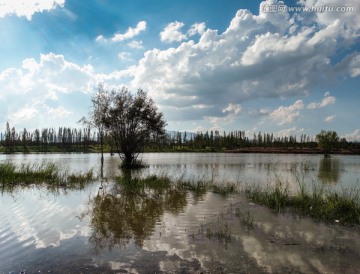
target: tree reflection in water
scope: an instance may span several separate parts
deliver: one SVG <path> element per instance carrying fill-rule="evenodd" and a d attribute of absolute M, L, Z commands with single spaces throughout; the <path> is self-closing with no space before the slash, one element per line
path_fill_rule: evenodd
<path fill-rule="evenodd" d="M 162 182 L 160 178 L 153 177 L 152 180 L 147 180 L 132 179 L 131 176 L 121 178 L 111 191 L 98 193 L 91 201 L 92 205 L 91 222 L 92 234 L 89 241 L 94 245 L 95 252 L 99 253 L 101 249 L 107 248 L 110 250 L 115 247 L 124 247 L 133 239 L 137 246 L 142 247 L 144 242 L 152 233 L 157 222 L 161 221 L 161 216 L 166 212 L 177 214 L 187 205 L 186 192 L 184 189 L 169 182 Z"/>
<path fill-rule="evenodd" d="M 322 183 L 329 184 L 335 184 L 339 182 L 340 176 L 340 166 L 339 159 L 335 158 L 321 158 L 319 163 L 318 178 Z"/>

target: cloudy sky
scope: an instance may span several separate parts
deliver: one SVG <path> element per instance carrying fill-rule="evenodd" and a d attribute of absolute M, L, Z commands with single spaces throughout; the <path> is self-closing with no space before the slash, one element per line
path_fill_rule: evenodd
<path fill-rule="evenodd" d="M 274 0 L 186 0 L 176 1 L 154 0 L 0 0 L 0 130 L 4 132 L 6 121 L 19 130 L 63 126 L 78 127 L 77 121 L 89 112 L 90 99 L 100 82 L 108 89 L 125 86 L 134 91 L 140 88 L 147 90 L 165 116 L 168 130 L 192 131 L 219 130 L 244 130 L 248 132 L 271 132 L 281 135 L 314 135 L 322 129 L 336 130 L 338 134 L 350 140 L 360 140 L 360 0 L 294 0 L 281 2 Z M 288 10 L 272 12 L 282 4 L 288 5 Z M 311 11 L 289 10 L 298 7 L 314 9 Z M 326 7 L 325 11 L 315 10 L 314 5 Z"/>

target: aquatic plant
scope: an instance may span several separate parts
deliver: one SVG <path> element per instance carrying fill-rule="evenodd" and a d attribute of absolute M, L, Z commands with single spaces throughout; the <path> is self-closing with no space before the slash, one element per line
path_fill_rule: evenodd
<path fill-rule="evenodd" d="M 170 178 L 165 176 L 163 176 L 151 175 L 144 178 L 130 176 L 129 174 L 123 176 L 119 176 L 115 178 L 118 183 L 125 187 L 137 188 L 142 187 L 157 188 L 161 188 L 168 187 L 172 184 Z"/>
<path fill-rule="evenodd" d="M 225 195 L 236 193 L 237 191 L 236 185 L 232 183 L 228 183 L 221 185 L 213 184 L 212 187 L 211 191 L 215 193 L 222 194 L 220 195 L 227 196 Z"/>
<path fill-rule="evenodd" d="M 247 211 L 245 212 L 240 208 L 236 208 L 235 211 L 235 215 L 239 220 L 248 230 L 252 230 L 253 228 L 253 219 L 251 214 L 249 210 L 245 210 Z"/>
<path fill-rule="evenodd" d="M 216 229 L 207 228 L 205 236 L 209 239 L 216 239 L 220 242 L 224 243 L 228 243 L 231 242 L 231 232 L 229 227 L 228 224 L 224 224 L 222 225 Z"/>
<path fill-rule="evenodd" d="M 310 191 L 307 189 L 304 184 L 301 184 L 298 192 L 290 192 L 287 183 L 279 179 L 278 179 L 274 185 L 268 185 L 264 188 L 257 186 L 248 187 L 246 191 L 249 198 L 254 202 L 260 204 L 265 205 L 278 212 L 289 212 L 309 216 L 316 219 L 350 225 L 353 224 L 360 224 L 360 200 L 359 189 L 343 189 L 341 193 L 339 193 L 334 190 L 325 189 L 321 186 L 315 183 Z"/>
<path fill-rule="evenodd" d="M 83 184 L 91 181 L 95 179 L 94 176 L 93 171 L 91 170 L 85 173 L 73 173 L 69 174 L 68 170 L 64 170 L 59 166 L 53 163 L 49 163 L 45 162 L 40 164 L 35 163 L 31 164 L 26 164 L 16 165 L 10 162 L 4 162 L 0 164 L 0 182 L 3 186 L 8 185 L 16 186 L 17 185 L 23 185 L 42 184 L 56 186 L 66 186 L 76 184 Z"/>

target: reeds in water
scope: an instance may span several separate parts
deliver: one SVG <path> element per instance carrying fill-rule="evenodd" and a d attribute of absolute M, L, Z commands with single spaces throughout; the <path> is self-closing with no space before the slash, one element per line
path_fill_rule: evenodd
<path fill-rule="evenodd" d="M 21 185 L 40 184 L 53 185 L 66 186 L 67 184 L 82 183 L 88 182 L 94 180 L 93 170 L 91 170 L 85 173 L 73 174 L 69 174 L 66 170 L 62 170 L 59 166 L 53 163 L 29 164 L 16 165 L 10 162 L 0 163 L 0 183 L 4 185 Z"/>
<path fill-rule="evenodd" d="M 328 190 L 318 184 L 313 185 L 312 189 L 308 190 L 304 184 L 300 184 L 299 191 L 294 193 L 289 191 L 288 184 L 282 180 L 278 179 L 274 185 L 268 185 L 264 189 L 259 186 L 250 186 L 246 191 L 249 198 L 254 202 L 260 204 L 265 205 L 278 212 L 288 212 L 290 211 L 297 214 L 309 216 L 315 219 L 320 220 L 339 223 L 349 225 L 360 224 L 360 200 L 359 189 L 343 189 L 343 191 L 339 193 L 334 190 Z"/>

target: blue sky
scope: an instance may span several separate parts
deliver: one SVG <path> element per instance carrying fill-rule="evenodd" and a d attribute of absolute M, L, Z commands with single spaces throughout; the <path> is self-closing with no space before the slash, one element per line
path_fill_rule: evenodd
<path fill-rule="evenodd" d="M 360 93 L 360 2 L 356 0 L 337 1 L 333 0 L 266 1 L 250 0 L 199 0 L 195 1 L 137 0 L 26 0 L 0 0 L 0 131 L 4 130 L 7 121 L 18 130 L 63 126 L 78 127 L 77 121 L 89 112 L 90 99 L 100 82 L 109 89 L 125 86 L 134 91 L 140 88 L 147 90 L 165 116 L 168 130 L 192 131 L 219 130 L 245 130 L 250 137 L 255 132 L 271 132 L 277 135 L 316 135 L 321 129 L 336 130 L 343 138 L 360 141 L 359 107 Z M 303 11 L 267 12 L 269 7 L 279 7 L 285 4 L 288 8 L 297 7 L 311 8 L 316 5 L 331 8 L 350 8 L 350 11 Z"/>

